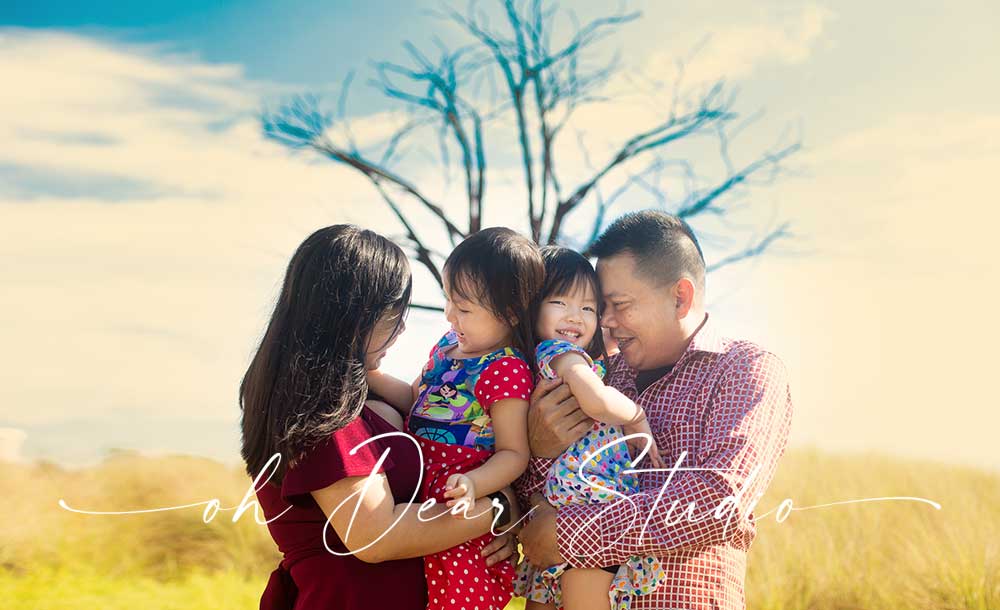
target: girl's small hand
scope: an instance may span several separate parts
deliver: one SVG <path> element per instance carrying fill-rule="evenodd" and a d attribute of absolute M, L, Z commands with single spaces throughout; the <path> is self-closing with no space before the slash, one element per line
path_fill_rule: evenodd
<path fill-rule="evenodd" d="M 638 438 L 628 439 L 627 444 L 631 451 L 633 456 L 638 455 L 647 445 L 649 448 L 648 455 L 654 468 L 661 469 L 666 467 L 660 455 L 658 448 L 647 419 L 644 416 L 641 421 L 635 424 L 629 424 L 622 427 L 626 435 L 633 434 L 645 434 L 649 440 Z"/>
<path fill-rule="evenodd" d="M 472 479 L 464 474 L 454 474 L 449 476 L 446 482 L 444 497 L 450 498 L 445 505 L 450 508 L 460 504 L 464 504 L 461 510 L 452 514 L 456 517 L 464 517 L 468 509 L 475 503 L 476 497 L 475 485 Z"/>

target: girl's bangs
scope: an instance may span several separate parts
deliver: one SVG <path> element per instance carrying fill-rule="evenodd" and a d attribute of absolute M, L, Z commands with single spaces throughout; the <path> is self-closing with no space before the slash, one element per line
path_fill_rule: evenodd
<path fill-rule="evenodd" d="M 591 291 L 596 302 L 600 303 L 602 298 L 595 273 L 582 267 L 577 267 L 573 269 L 564 269 L 550 270 L 552 276 L 546 280 L 546 297 L 554 295 L 570 295 L 580 291 Z"/>
<path fill-rule="evenodd" d="M 474 279 L 474 271 L 466 268 L 466 265 L 456 264 L 452 264 L 445 268 L 445 276 L 451 293 L 461 299 L 472 302 L 478 302 L 483 305 L 490 306 L 489 299 L 485 298 L 487 294 L 483 286 L 478 281 Z"/>

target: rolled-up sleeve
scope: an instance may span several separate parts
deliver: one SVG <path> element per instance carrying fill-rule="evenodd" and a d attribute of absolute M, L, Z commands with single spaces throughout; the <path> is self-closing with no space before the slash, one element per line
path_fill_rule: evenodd
<path fill-rule="evenodd" d="M 512 485 L 518 499 L 524 515 L 530 508 L 530 497 L 537 492 L 542 492 L 546 479 L 555 459 L 531 456 L 526 471 Z"/>
<path fill-rule="evenodd" d="M 779 358 L 765 351 L 748 349 L 730 354 L 704 412 L 703 438 L 696 455 L 686 455 L 666 484 L 663 476 L 640 475 L 640 492 L 613 504 L 571 505 L 559 508 L 557 520 L 557 540 L 561 554 L 576 567 L 588 568 L 622 564 L 631 556 L 662 557 L 680 549 L 726 543 L 742 549 L 748 548 L 755 535 L 751 507 L 769 485 L 786 446 L 791 424 L 792 406 L 786 370 Z"/>

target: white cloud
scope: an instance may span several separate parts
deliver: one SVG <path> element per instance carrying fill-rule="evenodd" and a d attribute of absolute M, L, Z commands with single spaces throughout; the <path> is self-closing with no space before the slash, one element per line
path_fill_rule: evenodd
<path fill-rule="evenodd" d="M 710 86 L 722 79 L 729 85 L 747 80 L 764 68 L 776 66 L 797 66 L 806 63 L 823 41 L 828 23 L 836 17 L 829 9 L 813 4 L 807 4 L 798 9 L 780 14 L 765 13 L 757 18 L 708 28 L 700 23 L 675 36 L 671 36 L 647 56 L 615 74 L 602 90 L 602 96 L 612 101 L 583 106 L 574 113 L 571 127 L 583 129 L 597 150 L 610 144 L 620 145 L 627 137 L 648 129 L 665 120 L 673 109 L 679 114 L 692 110 Z"/>
<path fill-rule="evenodd" d="M 795 65 L 803 63 L 809 58 L 820 41 L 829 21 L 836 17 L 830 9 L 813 4 L 807 4 L 794 13 L 779 15 L 763 15 L 758 21 L 720 26 L 708 32 L 694 32 L 674 39 L 651 55 L 645 63 L 647 76 L 672 84 L 679 75 L 677 61 L 684 60 L 684 83 L 694 86 L 724 78 L 729 81 L 745 80 L 761 67 L 776 65 Z"/>
<path fill-rule="evenodd" d="M 394 230 L 366 181 L 348 169 L 305 156 L 294 156 L 262 137 L 255 114 L 267 84 L 247 80 L 238 66 L 209 66 L 192 58 L 162 54 L 156 47 L 125 47 L 69 34 L 6 30 L 0 37 L 0 80 L 11 85 L 0 99 L 0 139 L 15 145 L 0 148 L 0 166 L 9 182 L 0 189 L 2 279 L 5 297 L 0 303 L 0 330 L 7 344 L 0 387 L 1 422 L 36 425 L 78 415 L 129 412 L 214 419 L 236 418 L 236 389 L 292 250 L 314 229 L 337 222 L 360 222 L 387 233 Z M 142 196 L 111 197 L 116 179 L 142 186 Z M 33 172 L 29 189 L 17 189 L 17 181 Z M 88 188 L 92 176 L 99 176 L 101 188 Z"/>

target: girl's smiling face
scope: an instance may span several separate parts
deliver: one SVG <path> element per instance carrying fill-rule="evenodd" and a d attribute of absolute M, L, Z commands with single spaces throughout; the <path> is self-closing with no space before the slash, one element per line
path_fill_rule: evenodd
<path fill-rule="evenodd" d="M 553 339 L 568 341 L 586 350 L 591 344 L 598 327 L 597 298 L 589 281 L 581 281 L 576 283 L 568 294 L 557 294 L 547 295 L 540 306 L 536 323 L 536 333 L 542 340 Z"/>
<path fill-rule="evenodd" d="M 445 316 L 458 336 L 459 347 L 464 357 L 474 357 L 487 354 L 510 344 L 512 331 L 511 325 L 498 318 L 489 308 L 479 301 L 464 297 L 453 291 L 445 279 L 444 291 L 446 296 Z M 467 295 L 473 292 L 465 289 Z"/>

